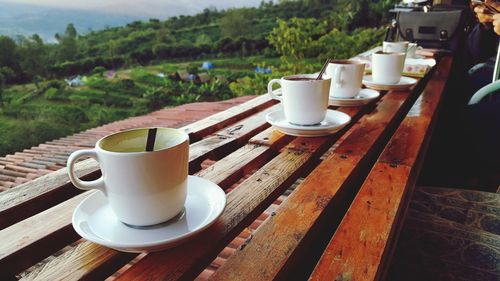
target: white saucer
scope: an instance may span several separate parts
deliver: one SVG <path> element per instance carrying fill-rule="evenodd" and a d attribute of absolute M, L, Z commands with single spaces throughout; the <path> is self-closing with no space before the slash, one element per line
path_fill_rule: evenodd
<path fill-rule="evenodd" d="M 134 228 L 126 225 L 118 220 L 110 207 L 106 198 L 103 193 L 99 191 L 92 194 L 80 203 L 73 213 L 72 224 L 77 233 L 84 238 L 92 242 L 121 251 L 130 252 L 157 251 L 173 247 L 210 226 L 222 213 L 226 204 L 226 196 L 223 190 L 217 185 L 205 179 L 189 175 L 188 180 L 187 197 L 185 207 L 185 211 L 169 222 L 149 227 Z M 140 208 L 140 206 L 131 206 L 131 208 Z"/>
<path fill-rule="evenodd" d="M 363 79 L 362 83 L 367 87 L 377 90 L 404 90 L 408 89 L 415 84 L 418 80 L 410 77 L 402 76 L 399 82 L 395 84 L 385 84 L 377 83 L 373 81 L 372 75 L 367 75 L 363 77 Z"/>
<path fill-rule="evenodd" d="M 428 58 L 422 57 L 424 58 L 420 58 L 414 57 L 416 58 L 406 58 L 405 61 L 405 65 L 426 65 L 430 67 L 432 67 L 436 65 L 436 60 L 432 58 Z"/>
<path fill-rule="evenodd" d="M 282 110 L 278 110 L 268 113 L 266 116 L 266 121 L 272 125 L 277 129 L 285 134 L 302 137 L 316 137 L 329 135 L 335 133 L 341 129 L 350 122 L 351 119 L 350 116 L 342 112 L 334 110 L 327 110 L 326 119 L 317 125 L 305 126 L 290 124 L 285 118 L 284 114 Z"/>
<path fill-rule="evenodd" d="M 428 57 L 421 55 L 417 55 L 417 54 L 413 57 L 407 57 L 407 59 L 424 59 L 428 58 Z"/>
<path fill-rule="evenodd" d="M 381 95 L 378 91 L 372 89 L 368 89 L 364 88 L 366 89 L 361 89 L 357 96 L 356 96 L 352 98 L 341 98 L 330 96 L 329 101 L 330 106 L 331 105 L 338 106 L 350 107 L 348 106 L 360 106 L 365 105 L 376 99 Z"/>

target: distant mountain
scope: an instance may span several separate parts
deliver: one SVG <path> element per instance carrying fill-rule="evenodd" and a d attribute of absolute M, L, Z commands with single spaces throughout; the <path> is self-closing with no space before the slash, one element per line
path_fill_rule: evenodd
<path fill-rule="evenodd" d="M 18 35 L 29 36 L 36 33 L 42 37 L 47 42 L 53 42 L 55 33 L 63 33 L 68 23 L 73 23 L 79 34 L 83 34 L 91 30 L 98 30 L 108 27 L 121 26 L 136 20 L 143 20 L 147 18 L 143 16 L 136 16 L 114 13 L 109 10 L 102 12 L 87 10 L 63 9 L 44 6 L 6 2 L 0 1 L 0 34 L 14 37 Z"/>

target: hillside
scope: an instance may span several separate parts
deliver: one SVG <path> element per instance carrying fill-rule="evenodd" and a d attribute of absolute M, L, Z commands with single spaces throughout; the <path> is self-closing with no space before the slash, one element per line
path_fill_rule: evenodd
<path fill-rule="evenodd" d="M 128 117 L 143 114 L 164 107 L 196 101 L 211 101 L 264 92 L 269 80 L 286 74 L 316 72 L 326 58 L 346 58 L 379 44 L 384 32 L 384 28 L 372 28 L 387 19 L 387 9 L 394 1 L 390 0 L 374 3 L 368 0 L 347 1 L 305 0 L 301 1 L 262 2 L 259 7 L 226 10 L 206 9 L 197 15 L 173 17 L 166 20 L 133 21 L 124 26 L 109 28 L 80 35 L 73 24 L 68 25 L 64 33 L 58 33 L 58 44 L 47 44 L 37 35 L 15 41 L 8 37 L 0 36 L 0 155 L 18 151 L 45 141 Z M 215 68 L 202 68 L 203 61 L 212 61 Z"/>

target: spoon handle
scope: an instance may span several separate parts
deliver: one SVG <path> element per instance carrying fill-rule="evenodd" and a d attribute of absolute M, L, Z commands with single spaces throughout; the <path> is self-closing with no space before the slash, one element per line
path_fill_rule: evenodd
<path fill-rule="evenodd" d="M 331 60 L 329 57 L 325 62 L 319 74 L 318 73 L 318 77 L 315 79 L 317 80 L 321 80 L 324 73 L 328 65 Z"/>

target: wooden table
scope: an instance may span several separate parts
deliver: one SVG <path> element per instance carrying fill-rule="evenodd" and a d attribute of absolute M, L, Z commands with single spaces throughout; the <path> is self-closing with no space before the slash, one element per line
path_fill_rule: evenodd
<path fill-rule="evenodd" d="M 27 279 L 51 280 L 62 279 L 103 279 L 114 274 L 120 279 L 162 279 L 171 280 L 196 278 L 231 240 L 249 225 L 298 179 L 304 179 L 280 206 L 212 276 L 213 280 L 297 280 L 309 278 L 313 280 L 382 280 L 387 268 L 404 214 L 425 154 L 452 62 L 451 56 L 440 59 L 436 67 L 410 91 L 384 92 L 379 100 L 367 106 L 338 108 L 352 117 L 352 122 L 340 132 L 327 137 L 307 138 L 287 136 L 275 130 L 265 122 L 264 116 L 280 106 L 265 95 L 185 127 L 191 138 L 190 157 L 190 173 L 213 181 L 227 191 L 227 206 L 223 214 L 212 227 L 179 247 L 164 251 L 140 255 L 115 251 L 81 239 L 71 226 L 71 216 L 74 209 L 89 193 L 82 193 L 70 184 L 65 168 L 0 194 L 0 280 L 14 279 L 21 276 Z M 92 160 L 84 160 L 77 165 L 79 173 L 88 180 L 97 178 L 100 173 Z M 119 275 L 114 273 L 135 258 L 135 263 Z M 216 161 L 207 168 L 201 170 L 201 163 L 208 159 Z M 64 247 L 80 240 L 76 247 Z"/>

